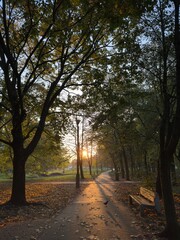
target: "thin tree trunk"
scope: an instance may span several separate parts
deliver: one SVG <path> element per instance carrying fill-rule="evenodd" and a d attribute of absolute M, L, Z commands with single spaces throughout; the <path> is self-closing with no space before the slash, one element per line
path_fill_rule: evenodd
<path fill-rule="evenodd" d="M 89 171 L 90 176 L 92 176 L 92 167 L 90 161 L 88 161 Z"/>
<path fill-rule="evenodd" d="M 80 171 L 81 179 L 85 179 L 83 169 L 83 153 L 84 139 L 84 118 L 83 116 L 82 125 L 82 131 L 81 146 L 81 152 L 80 167 Z"/>
<path fill-rule="evenodd" d="M 119 181 L 119 174 L 118 169 L 116 165 L 114 165 L 115 171 L 115 181 Z"/>
<path fill-rule="evenodd" d="M 117 164 L 115 160 L 115 158 L 114 154 L 111 154 L 111 157 L 115 171 L 115 181 L 119 181 L 119 172 L 118 169 L 119 171 Z"/>
<path fill-rule="evenodd" d="M 130 156 L 130 161 L 131 165 L 130 163 L 131 167 L 130 165 L 131 171 L 131 178 L 135 177 L 134 176 L 134 161 L 132 151 L 132 147 L 129 148 Z"/>
<path fill-rule="evenodd" d="M 125 174 L 124 165 L 123 158 L 121 153 L 119 150 L 119 158 L 121 173 L 121 177 L 124 178 L 125 178 Z"/>
<path fill-rule="evenodd" d="M 123 155 L 124 159 L 125 168 L 126 176 L 126 180 L 130 180 L 129 171 L 128 160 L 127 159 L 126 152 L 124 146 L 122 146 Z"/>
<path fill-rule="evenodd" d="M 96 174 L 98 175 L 99 174 L 98 169 L 98 154 L 96 152 Z"/>
<path fill-rule="evenodd" d="M 83 161 L 81 157 L 80 162 L 80 171 L 81 179 L 85 179 L 83 169 Z"/>
<path fill-rule="evenodd" d="M 80 150 L 79 135 L 79 124 L 80 120 L 76 119 L 76 123 L 77 127 L 76 125 L 77 129 L 77 165 L 76 180 L 76 188 L 79 188 L 80 186 L 80 176 L 79 172 L 80 160 Z"/>
<path fill-rule="evenodd" d="M 144 162 L 146 174 L 148 175 L 149 172 L 148 169 L 147 156 L 147 152 L 148 151 L 144 150 Z"/>

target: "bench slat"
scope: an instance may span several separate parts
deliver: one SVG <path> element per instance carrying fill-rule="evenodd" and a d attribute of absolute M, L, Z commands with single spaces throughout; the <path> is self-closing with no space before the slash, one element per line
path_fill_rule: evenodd
<path fill-rule="evenodd" d="M 154 192 L 152 192 L 152 191 L 142 187 L 140 189 L 140 195 L 141 195 L 148 200 L 152 202 L 154 202 L 155 196 Z"/>
<path fill-rule="evenodd" d="M 150 202 L 142 197 L 138 195 L 130 195 L 131 198 L 139 204 L 146 206 L 150 206 L 154 207 L 155 205 L 155 204 Z"/>

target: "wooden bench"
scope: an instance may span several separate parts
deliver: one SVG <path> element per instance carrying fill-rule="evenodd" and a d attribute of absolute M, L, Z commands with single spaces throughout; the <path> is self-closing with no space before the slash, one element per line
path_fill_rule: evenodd
<path fill-rule="evenodd" d="M 150 209 L 154 209 L 158 215 L 159 213 L 160 215 L 160 210 L 159 197 L 157 193 L 152 192 L 152 191 L 147 189 L 143 187 L 140 187 L 140 193 L 137 195 L 129 195 L 129 202 L 131 206 L 132 204 L 132 199 L 140 205 L 140 214 L 143 218 L 144 214 L 144 209 L 146 208 Z"/>

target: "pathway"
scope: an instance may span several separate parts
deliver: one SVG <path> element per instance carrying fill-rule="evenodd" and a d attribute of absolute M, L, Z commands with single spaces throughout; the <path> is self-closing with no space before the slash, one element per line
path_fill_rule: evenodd
<path fill-rule="evenodd" d="M 133 236 L 138 234 L 138 231 L 133 224 L 134 220 L 129 211 L 128 207 L 114 199 L 114 193 L 116 182 L 112 181 L 107 172 L 100 175 L 95 181 L 91 182 L 87 188 L 70 204 L 61 212 L 57 213 L 53 218 L 46 220 L 39 220 L 28 223 L 24 223 L 14 226 L 14 231 L 11 226 L 11 231 L 6 228 L 6 234 L 2 232 L 0 236 L 0 240 L 14 240 L 12 239 L 21 240 L 19 239 L 26 240 L 30 239 L 33 240 L 81 240 L 89 240 L 93 239 L 100 240 L 119 240 L 117 239 L 126 240 L 133 239 Z M 12 231 L 15 232 L 12 237 Z"/>

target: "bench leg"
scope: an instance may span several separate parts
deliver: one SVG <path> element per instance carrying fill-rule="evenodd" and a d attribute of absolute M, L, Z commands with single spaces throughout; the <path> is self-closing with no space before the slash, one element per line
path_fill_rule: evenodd
<path fill-rule="evenodd" d="M 142 205 L 140 205 L 140 216 L 143 217 L 144 217 L 144 206 Z"/>
<path fill-rule="evenodd" d="M 132 205 L 132 199 L 130 195 L 129 198 L 129 204 Z"/>

